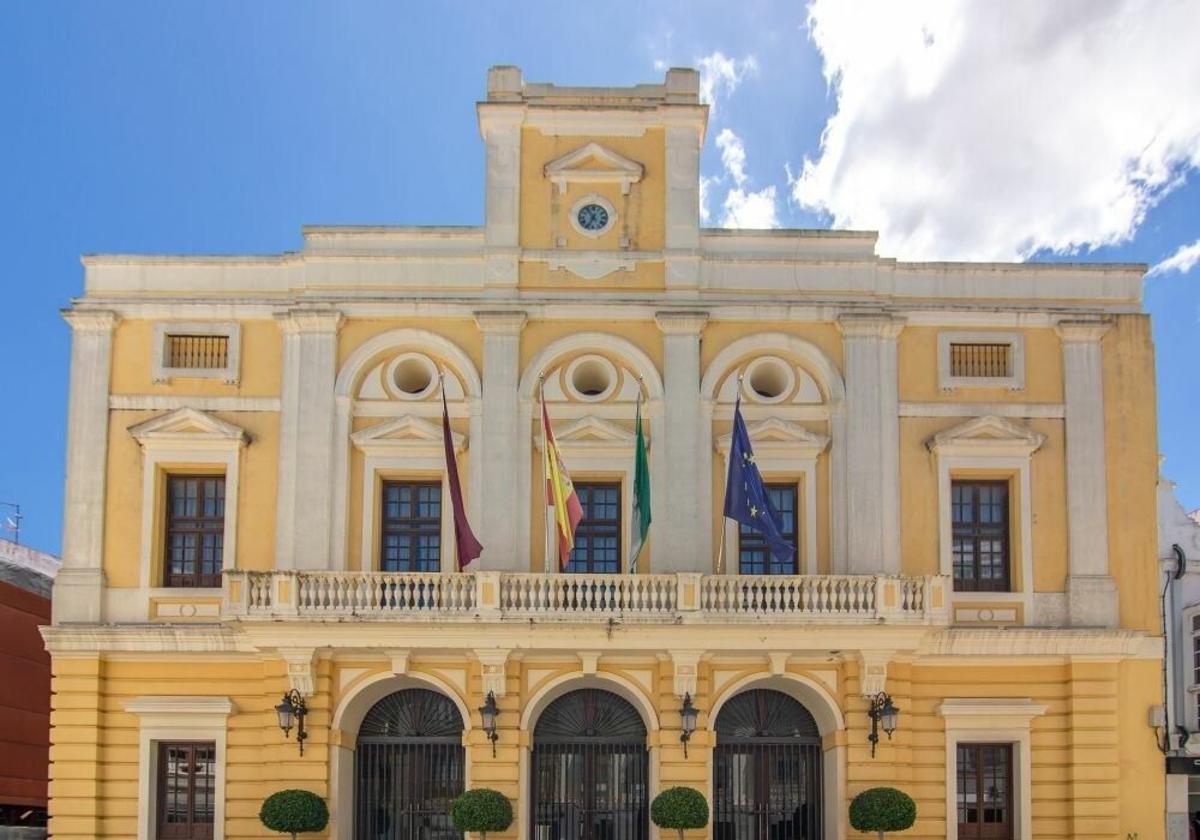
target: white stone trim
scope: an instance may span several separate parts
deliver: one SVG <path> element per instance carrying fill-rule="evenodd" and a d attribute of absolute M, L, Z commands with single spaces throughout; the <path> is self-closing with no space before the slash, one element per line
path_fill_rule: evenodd
<path fill-rule="evenodd" d="M 351 442 L 364 456 L 362 475 L 362 519 L 360 569 L 367 571 L 378 569 L 377 542 L 375 538 L 375 526 L 381 501 L 378 491 L 379 483 L 384 477 L 400 477 L 417 473 L 436 473 L 441 479 L 441 545 L 439 557 L 439 571 L 443 574 L 457 573 L 454 523 L 441 427 L 418 417 L 402 416 L 361 430 L 351 435 Z M 460 454 L 467 445 L 467 437 L 453 430 L 451 435 L 456 454 Z"/>
<path fill-rule="evenodd" d="M 783 402 L 791 396 L 796 383 L 796 372 L 793 366 L 777 356 L 765 355 L 754 358 L 748 362 L 743 370 L 742 395 L 750 401 L 764 404 L 774 404 Z M 772 366 L 781 370 L 786 379 L 787 383 L 780 393 L 773 397 L 766 397 L 753 388 L 752 381 L 754 371 L 761 366 Z"/>
<path fill-rule="evenodd" d="M 138 777 L 137 840 L 153 840 L 155 833 L 155 816 L 157 793 L 157 744 L 164 741 L 211 741 L 215 744 L 216 764 L 214 771 L 214 813 L 213 840 L 223 840 L 225 832 L 226 770 L 226 744 L 228 717 L 236 712 L 236 706 L 227 697 L 145 696 L 132 699 L 125 704 L 124 710 L 139 717 L 138 744 Z"/>
<path fill-rule="evenodd" d="M 950 595 L 952 602 L 966 603 L 980 601 L 1000 603 L 1009 601 L 1022 603 L 1024 623 L 1031 623 L 1033 604 L 1033 568 L 1031 462 L 1033 455 L 1045 440 L 1045 436 L 1005 418 L 989 416 L 972 419 L 935 435 L 926 444 L 937 460 L 938 499 L 939 565 L 941 574 L 953 576 L 951 504 L 951 485 L 956 474 L 971 470 L 985 470 L 1013 474 L 1020 500 L 1016 509 L 1010 504 L 1010 528 L 1015 513 L 1016 543 L 1020 548 L 1021 573 L 1019 590 L 1010 592 L 965 592 L 953 591 Z"/>
<path fill-rule="evenodd" d="M 596 239 L 610 232 L 617 223 L 617 212 L 615 206 L 606 198 L 596 193 L 592 193 L 582 197 L 573 204 L 568 214 L 569 223 L 576 233 L 591 239 Z M 595 204 L 603 208 L 608 215 L 606 225 L 597 231 L 589 230 L 580 225 L 577 216 L 580 209 L 591 204 Z"/>
<path fill-rule="evenodd" d="M 1192 632 L 1192 621 L 1195 616 L 1200 615 L 1200 604 L 1194 604 L 1185 608 L 1180 613 L 1180 628 L 1179 650 L 1172 658 L 1175 662 L 1168 662 L 1168 666 L 1174 670 L 1176 662 L 1181 664 L 1182 671 L 1179 675 L 1179 684 L 1183 686 L 1183 719 L 1187 729 L 1193 733 L 1200 728 L 1200 720 L 1198 720 L 1197 693 L 1200 693 L 1200 684 L 1195 677 L 1196 670 L 1193 660 L 1193 650 L 1194 640 L 1200 633 Z M 1189 744 L 1194 750 L 1197 745 Z"/>
<path fill-rule="evenodd" d="M 408 352 L 399 354 L 388 363 L 383 374 L 383 387 L 391 398 L 407 401 L 418 401 L 423 400 L 435 393 L 439 386 L 439 371 L 432 359 L 422 353 L 416 352 Z M 417 392 L 409 392 L 400 388 L 395 378 L 398 367 L 406 361 L 415 361 L 425 367 L 429 377 L 429 381 L 424 388 Z"/>
<path fill-rule="evenodd" d="M 204 411 L 247 412 L 278 412 L 281 408 L 281 400 L 277 397 L 204 396 L 192 395 L 148 394 L 115 394 L 108 397 L 109 410 L 145 411 L 167 411 L 188 407 Z"/>
<path fill-rule="evenodd" d="M 816 574 L 819 567 L 817 551 L 817 458 L 829 446 L 829 437 L 811 432 L 797 424 L 777 418 L 769 418 L 746 427 L 764 480 L 769 482 L 780 473 L 800 474 L 802 495 L 804 506 L 800 522 L 804 547 L 799 570 L 801 574 Z M 734 570 L 738 555 L 738 529 L 725 527 L 723 531 L 727 569 Z M 732 442 L 732 432 L 719 437 L 716 446 L 728 471 L 728 460 Z"/>
<path fill-rule="evenodd" d="M 938 380 L 940 389 L 945 390 L 979 388 L 1006 388 L 1012 390 L 1024 390 L 1025 384 L 1024 335 L 1018 332 L 962 331 L 939 331 L 938 336 Z M 1011 375 L 1006 377 L 956 377 L 951 374 L 951 344 L 1007 344 L 1010 348 Z"/>
<path fill-rule="evenodd" d="M 981 403 L 959 402 L 899 402 L 899 412 L 901 417 L 927 418 L 934 417 L 974 417 L 991 416 L 1032 419 L 1062 419 L 1065 415 L 1065 406 L 1061 403 Z"/>
<path fill-rule="evenodd" d="M 569 362 L 564 373 L 564 389 L 571 398 L 584 402 L 603 402 L 611 396 L 621 382 L 621 375 L 611 361 L 604 357 L 596 354 L 586 354 L 577 357 Z M 598 364 L 604 368 L 609 377 L 608 386 L 600 393 L 593 395 L 585 394 L 577 389 L 574 382 L 574 375 L 577 369 L 582 364 Z"/>
<path fill-rule="evenodd" d="M 134 425 L 128 431 L 142 447 L 142 508 L 139 561 L 139 585 L 143 590 L 161 586 L 161 568 L 155 568 L 155 559 L 162 560 L 155 541 L 156 526 L 165 514 L 162 479 L 175 467 L 214 467 L 225 476 L 225 507 L 222 561 L 223 569 L 237 569 L 237 541 L 240 453 L 250 438 L 244 429 L 192 408 L 185 407 Z M 184 596 L 190 588 L 179 587 L 170 590 Z"/>
<path fill-rule="evenodd" d="M 557 187 L 559 194 L 564 194 L 569 183 L 619 183 L 623 194 L 628 194 L 632 184 L 640 181 L 644 173 L 644 166 L 596 142 L 590 142 L 546 164 L 543 175 Z M 607 168 L 599 169 L 581 166 L 590 159 L 605 164 Z"/>
<path fill-rule="evenodd" d="M 230 384 L 237 384 L 240 380 L 240 347 L 241 329 L 238 321 L 209 322 L 202 321 L 160 321 L 155 324 L 151 351 L 152 369 L 152 381 L 159 383 L 178 378 L 203 378 L 218 379 Z M 167 366 L 167 335 L 205 335 L 222 336 L 227 339 L 227 349 L 226 366 L 222 368 L 176 368 Z"/>
<path fill-rule="evenodd" d="M 960 743 L 1009 743 L 1013 745 L 1013 804 L 1015 812 L 1015 840 L 1033 840 L 1032 819 L 1031 720 L 1045 713 L 1047 706 L 1033 703 L 1031 699 L 996 699 L 948 698 L 937 708 L 945 723 L 945 751 L 946 831 L 947 840 L 957 840 L 957 748 Z"/>

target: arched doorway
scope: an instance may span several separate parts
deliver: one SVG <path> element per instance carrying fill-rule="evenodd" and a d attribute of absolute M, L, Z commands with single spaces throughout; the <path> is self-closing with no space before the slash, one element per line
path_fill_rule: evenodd
<path fill-rule="evenodd" d="M 553 701 L 538 718 L 534 731 L 532 756 L 531 789 L 532 815 L 530 840 L 645 840 L 648 836 L 648 769 L 647 728 L 632 704 L 612 692 L 588 688 L 573 691 Z"/>
<path fill-rule="evenodd" d="M 822 791 L 822 752 L 819 731 L 813 716 L 801 703 L 782 692 L 758 688 L 734 696 L 721 708 L 716 721 L 717 742 L 714 757 L 714 840 L 815 840 L 823 836 Z"/>
<path fill-rule="evenodd" d="M 454 830 L 448 816 L 449 802 L 463 792 L 465 756 L 462 741 L 464 722 L 455 704 L 441 693 L 425 689 L 407 689 L 390 694 L 378 701 L 365 716 L 358 734 L 355 752 L 355 840 L 393 840 L 397 838 L 421 838 L 425 840 L 458 840 L 463 836 Z"/>

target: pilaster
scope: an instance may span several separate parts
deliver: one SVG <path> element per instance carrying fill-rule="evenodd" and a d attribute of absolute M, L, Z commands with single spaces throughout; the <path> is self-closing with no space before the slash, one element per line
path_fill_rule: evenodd
<path fill-rule="evenodd" d="M 485 243 L 488 250 L 485 286 L 515 288 L 517 283 L 519 236 L 520 168 L 520 127 L 525 113 L 519 105 L 507 105 L 491 101 L 480 112 L 480 128 L 485 145 L 486 160 L 485 227 Z M 495 67 L 488 71 L 488 100 L 519 99 L 524 84 L 520 70 L 514 67 Z"/>
<path fill-rule="evenodd" d="M 52 604 L 53 623 L 96 623 L 102 620 L 102 592 L 104 577 L 102 569 L 108 430 L 108 405 L 113 333 L 119 318 L 111 311 L 74 309 L 64 311 L 63 316 L 72 329 L 72 344 L 69 399 L 62 564 L 55 581 Z"/>
<path fill-rule="evenodd" d="M 700 335 L 709 318 L 705 312 L 659 312 L 655 318 L 664 337 L 664 428 L 670 432 L 656 437 L 654 446 L 664 446 L 666 475 L 662 486 L 673 490 L 665 495 L 661 510 L 664 522 L 655 522 L 656 533 L 652 558 L 655 572 L 708 571 L 711 560 L 711 474 L 702 467 L 711 460 L 711 429 L 702 428 L 707 412 L 703 411 L 700 389 Z"/>
<path fill-rule="evenodd" d="M 276 566 L 280 569 L 314 570 L 331 568 L 332 501 L 334 464 L 335 386 L 338 332 L 343 319 L 340 311 L 325 307 L 302 307 L 279 314 L 278 318 L 284 337 L 279 464 L 277 497 Z"/>
<path fill-rule="evenodd" d="M 1068 618 L 1072 626 L 1115 627 L 1118 623 L 1118 596 L 1114 582 L 1109 573 L 1104 410 L 1101 340 L 1110 327 L 1106 321 L 1061 321 L 1055 326 L 1062 342 L 1064 385 L 1068 522 L 1068 573 L 1067 588 Z"/>
<path fill-rule="evenodd" d="M 846 498 L 844 522 L 835 522 L 835 528 L 844 529 L 848 572 L 898 574 L 900 570 L 899 530 L 899 415 L 897 373 L 897 339 L 905 323 L 885 313 L 843 315 L 837 321 L 843 337 L 846 392 L 846 432 L 844 446 L 846 485 L 842 490 Z"/>
<path fill-rule="evenodd" d="M 667 183 L 666 187 L 665 266 L 667 294 L 695 294 L 700 282 L 698 181 L 700 152 L 704 133 L 704 121 L 690 111 L 676 114 L 670 113 L 663 116 L 666 126 L 665 150 Z M 698 74 L 672 70 L 667 84 L 685 87 L 693 85 L 698 96 Z"/>
<path fill-rule="evenodd" d="M 479 496 L 488 500 L 480 509 L 480 536 L 485 545 L 479 568 L 490 570 L 527 571 L 529 559 L 518 553 L 518 523 L 521 517 L 529 517 L 528 500 L 512 490 L 520 471 L 529 469 L 529 464 L 519 463 L 519 435 L 529 435 L 529 428 L 521 428 L 518 400 L 520 336 L 526 320 L 525 312 L 482 312 L 475 312 L 475 320 L 483 336 L 482 396 L 478 440 L 482 452 L 472 454 L 471 464 L 480 463 Z"/>

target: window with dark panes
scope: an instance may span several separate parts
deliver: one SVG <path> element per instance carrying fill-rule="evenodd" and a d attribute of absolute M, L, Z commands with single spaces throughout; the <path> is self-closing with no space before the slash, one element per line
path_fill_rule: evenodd
<path fill-rule="evenodd" d="M 619 573 L 621 569 L 621 489 L 619 483 L 585 483 L 575 482 L 574 487 L 581 505 L 583 516 L 575 531 L 575 544 L 568 561 L 565 571 L 569 573 Z"/>
<path fill-rule="evenodd" d="M 220 475 L 169 475 L 167 479 L 166 522 L 164 585 L 170 587 L 220 587 L 223 562 L 223 546 L 225 523 L 225 477 Z"/>
<path fill-rule="evenodd" d="M 213 742 L 159 742 L 158 747 L 158 784 L 156 809 L 157 837 L 161 840 L 210 840 L 213 836 L 215 809 L 215 772 L 216 750 Z"/>
<path fill-rule="evenodd" d="M 954 589 L 958 591 L 1009 591 L 1010 585 L 1009 484 L 1005 481 L 953 481 L 951 489 L 952 547 Z"/>
<path fill-rule="evenodd" d="M 391 572 L 435 572 L 440 570 L 441 538 L 441 486 L 440 482 L 384 481 L 382 492 L 380 570 Z"/>
<path fill-rule="evenodd" d="M 1013 811 L 1013 748 L 1011 744 L 958 744 L 957 749 L 957 807 L 958 837 L 962 840 L 1012 840 L 1015 821 Z"/>
<path fill-rule="evenodd" d="M 743 524 L 738 526 L 739 572 L 744 575 L 798 575 L 798 493 L 796 484 L 767 484 L 766 489 L 771 504 L 778 518 L 777 525 L 780 532 L 796 549 L 786 562 L 780 560 L 773 555 L 767 542 L 760 532 Z"/>

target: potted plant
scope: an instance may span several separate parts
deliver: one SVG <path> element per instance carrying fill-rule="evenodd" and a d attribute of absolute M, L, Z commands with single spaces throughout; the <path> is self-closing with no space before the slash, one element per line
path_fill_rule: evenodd
<path fill-rule="evenodd" d="M 449 813 L 455 829 L 465 832 L 479 832 L 481 839 L 486 840 L 488 831 L 505 831 L 513 822 L 513 811 L 509 799 L 497 790 L 483 788 L 479 788 L 466 791 L 451 802 Z"/>
<path fill-rule="evenodd" d="M 703 794 L 692 788 L 679 786 L 666 789 L 656 796 L 651 805 L 650 815 L 654 824 L 660 828 L 677 830 L 681 840 L 685 830 L 703 828 L 708 825 L 709 815 L 708 804 Z"/>
<path fill-rule="evenodd" d="M 902 831 L 912 827 L 915 822 L 917 811 L 915 802 L 908 794 L 890 787 L 878 787 L 866 790 L 856 796 L 852 801 L 849 808 L 849 818 L 851 826 L 858 831 L 867 832 L 877 832 L 880 840 L 884 837 L 884 832 Z"/>
<path fill-rule="evenodd" d="M 311 791 L 296 789 L 288 789 L 271 794 L 263 803 L 259 816 L 260 820 L 264 826 L 273 831 L 290 834 L 294 840 L 298 833 L 322 831 L 326 826 L 329 818 L 328 809 L 324 800 Z"/>

